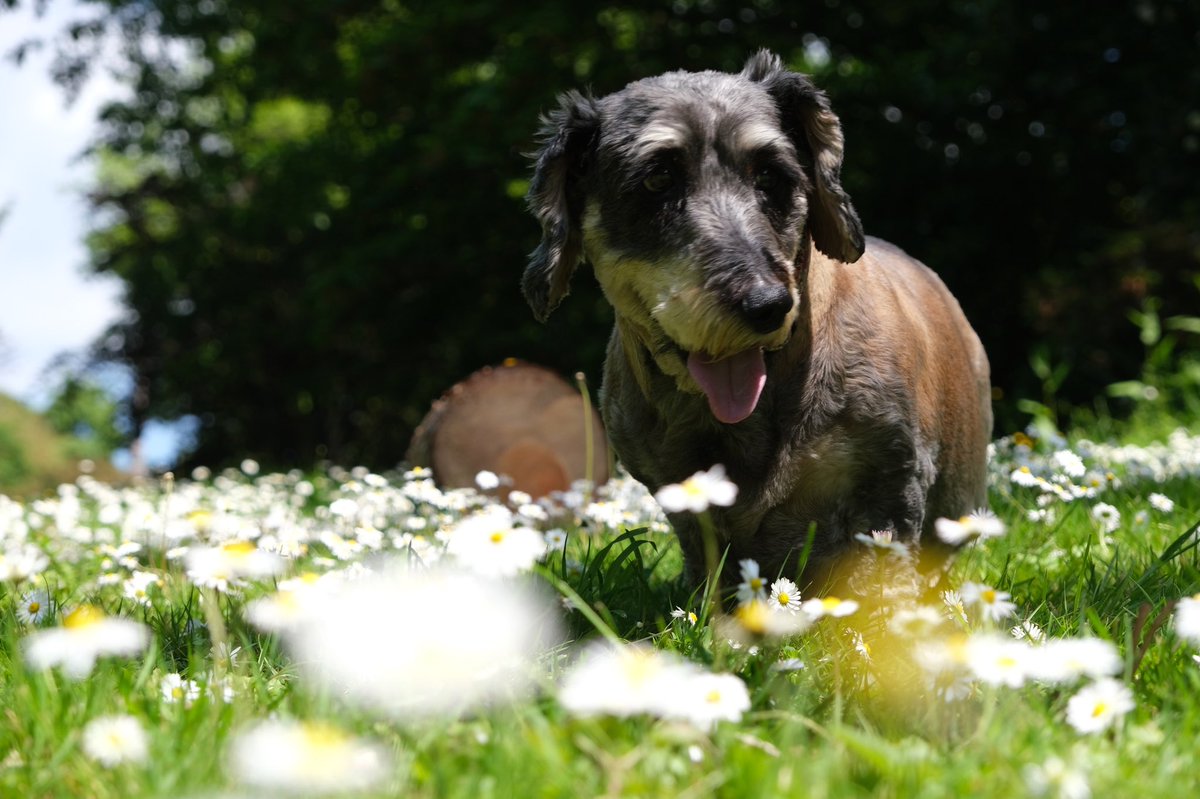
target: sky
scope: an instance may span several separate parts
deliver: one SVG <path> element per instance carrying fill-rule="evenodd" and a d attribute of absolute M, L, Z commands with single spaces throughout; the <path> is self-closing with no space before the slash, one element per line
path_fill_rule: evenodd
<path fill-rule="evenodd" d="M 46 381 L 45 368 L 62 352 L 82 352 L 121 316 L 121 283 L 115 279 L 87 275 L 84 240 L 90 220 L 83 195 L 92 174 L 89 165 L 78 158 L 95 135 L 98 111 L 106 101 L 119 97 L 124 90 L 106 69 L 95 70 L 78 98 L 68 106 L 64 92 L 50 79 L 51 47 L 29 54 L 20 68 L 7 56 L 18 43 L 33 37 L 52 39 L 68 22 L 95 14 L 76 0 L 48 3 L 45 16 L 37 18 L 28 2 L 16 11 L 0 12 L 0 196 L 0 338 L 0 390 L 39 410 L 47 405 L 53 386 Z M 180 431 L 156 424 L 145 433 L 143 447 L 151 467 L 167 464 L 180 446 Z M 127 456 L 118 455 L 114 461 L 127 463 Z"/>

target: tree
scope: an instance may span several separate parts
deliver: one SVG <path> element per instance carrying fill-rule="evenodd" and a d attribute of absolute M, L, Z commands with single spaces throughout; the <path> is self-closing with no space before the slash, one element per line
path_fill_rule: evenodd
<path fill-rule="evenodd" d="M 1165 313 L 1190 301 L 1189 273 L 1197 270 L 1199 204 L 1191 184 L 1200 147 L 1200 113 L 1182 98 L 1200 97 L 1195 5 L 1173 0 L 1149 0 L 1080 13 L 1069 4 L 909 2 L 865 10 L 852 3 L 786 4 L 775 0 L 549 4 L 344 2 L 103 1 L 100 22 L 82 21 L 57 70 L 67 86 L 84 78 L 93 58 L 83 43 L 107 26 L 119 32 L 133 95 L 108 107 L 93 156 L 100 176 L 91 200 L 101 220 L 91 238 L 92 269 L 124 280 L 129 313 L 95 355 L 128 364 L 137 379 L 129 410 L 135 429 L 147 418 L 197 414 L 202 422 L 193 459 L 219 465 L 252 455 L 267 464 L 302 464 L 322 458 L 380 466 L 394 464 L 432 398 L 476 367 L 513 355 L 597 378 L 611 314 L 587 274 L 576 275 L 574 294 L 544 328 L 533 321 L 518 294 L 518 277 L 539 233 L 522 206 L 536 119 L 563 89 L 586 86 L 604 94 L 634 78 L 675 68 L 736 70 L 759 45 L 774 48 L 830 92 L 847 134 L 845 182 L 870 232 L 902 245 L 942 273 L 986 341 L 997 384 L 1010 399 L 1034 388 L 1026 360 L 1035 340 L 1047 339 L 1050 357 L 1073 365 L 1062 391 L 1077 400 L 1136 370 L 1141 347 L 1124 314 L 1151 293 L 1162 295 Z M 1010 405 L 1000 405 L 1004 425 L 1013 423 Z"/>

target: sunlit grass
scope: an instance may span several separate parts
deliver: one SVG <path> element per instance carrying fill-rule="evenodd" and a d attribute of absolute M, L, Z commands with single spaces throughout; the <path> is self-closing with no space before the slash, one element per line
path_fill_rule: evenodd
<path fill-rule="evenodd" d="M 539 504 L 517 496 L 502 513 L 480 492 L 439 492 L 423 474 L 374 475 L 363 471 L 259 476 L 254 468 L 119 490 L 86 478 L 41 501 L 0 501 L 4 583 L 0 589 L 0 795 L 77 797 L 256 796 L 301 792 L 388 796 L 853 796 L 1194 795 L 1200 779 L 1191 763 L 1200 719 L 1200 671 L 1195 648 L 1173 629 L 1173 602 L 1200 592 L 1196 529 L 1200 514 L 1200 440 L 1180 433 L 1165 447 L 1123 450 L 1019 436 L 998 442 L 990 503 L 1008 532 L 966 546 L 943 581 L 964 600 L 906 588 L 905 554 L 885 539 L 864 538 L 862 572 L 879 576 L 853 614 L 811 614 L 792 628 L 751 623 L 679 584 L 680 553 L 649 496 L 628 480 Z M 103 655 L 84 677 L 30 664 L 30 641 L 90 619 L 82 607 L 146 625 L 146 648 Z M 502 575 L 454 572 L 444 588 L 411 585 L 412 573 L 436 574 L 469 544 L 505 548 Z M 622 641 L 642 641 L 644 660 L 583 685 L 579 656 L 590 644 L 611 652 Z M 1099 646 L 1088 664 L 1046 666 L 1043 638 Z M 144 757 L 116 733 L 96 744 L 105 717 L 128 717 L 147 734 Z M 540 632 L 514 653 L 491 631 L 524 613 Z M 514 584 L 537 590 L 536 608 L 489 617 Z M 1128 691 L 1134 707 L 1126 713 L 1121 693 L 1078 696 L 1103 678 L 1111 673 L 1111 691 Z M 486 679 L 504 657 L 506 680 L 475 694 L 475 673 Z M 430 693 L 455 681 L 458 693 L 432 701 Z M 556 531 L 534 547 L 523 530 Z M 532 551 L 542 560 L 524 573 Z"/>

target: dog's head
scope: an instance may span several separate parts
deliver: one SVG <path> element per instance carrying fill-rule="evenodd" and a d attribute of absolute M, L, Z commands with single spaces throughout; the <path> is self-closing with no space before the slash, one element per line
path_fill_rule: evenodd
<path fill-rule="evenodd" d="M 673 376 L 684 391 L 703 391 L 716 418 L 731 424 L 753 413 L 765 379 L 763 351 L 781 347 L 788 339 L 800 303 L 799 277 L 806 265 L 809 238 L 824 253 L 843 262 L 855 262 L 863 252 L 862 227 L 839 181 L 842 153 L 842 131 L 825 95 L 801 74 L 788 71 L 777 57 L 764 50 L 749 60 L 741 74 L 676 72 L 632 83 L 623 90 L 598 99 L 571 92 L 560 97 L 560 107 L 545 120 L 528 202 L 543 227 L 543 237 L 524 274 L 523 291 L 538 318 L 544 319 L 566 295 L 571 274 L 582 259 L 590 261 L 624 331 L 636 336 L 664 372 Z"/>

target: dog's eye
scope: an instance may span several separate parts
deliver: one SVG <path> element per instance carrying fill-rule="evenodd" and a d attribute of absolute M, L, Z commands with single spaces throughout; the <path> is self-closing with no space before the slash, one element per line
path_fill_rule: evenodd
<path fill-rule="evenodd" d="M 754 177 L 754 185 L 756 189 L 763 191 L 770 191 L 775 189 L 781 185 L 782 180 L 778 172 L 770 167 L 766 167 L 758 170 Z"/>
<path fill-rule="evenodd" d="M 674 178 L 671 172 L 666 169 L 658 169 L 645 178 L 642 185 L 649 191 L 655 193 L 660 193 L 670 188 L 674 183 Z"/>

